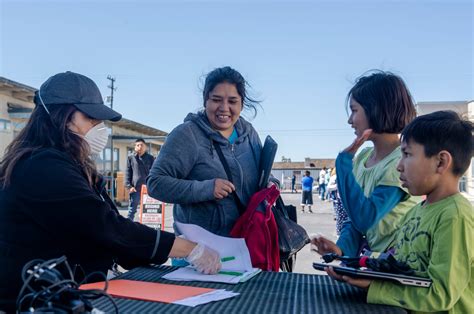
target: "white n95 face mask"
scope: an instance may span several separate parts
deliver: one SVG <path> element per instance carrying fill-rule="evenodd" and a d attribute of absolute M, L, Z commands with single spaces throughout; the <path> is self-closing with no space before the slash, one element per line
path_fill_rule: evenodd
<path fill-rule="evenodd" d="M 86 141 L 87 141 L 89 145 L 91 150 L 91 154 L 97 155 L 101 153 L 102 151 L 106 146 L 108 139 L 108 131 L 106 126 L 104 122 L 102 122 L 96 125 L 87 132 L 84 137 Z"/>

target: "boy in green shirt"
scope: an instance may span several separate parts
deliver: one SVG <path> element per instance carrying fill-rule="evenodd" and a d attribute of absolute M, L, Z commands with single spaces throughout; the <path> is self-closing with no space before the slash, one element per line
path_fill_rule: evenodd
<path fill-rule="evenodd" d="M 368 290 L 367 302 L 398 306 L 417 312 L 474 313 L 474 261 L 473 207 L 459 192 L 459 179 L 468 168 L 473 154 L 473 123 L 462 119 L 454 111 L 440 111 L 418 117 L 402 131 L 402 157 L 397 167 L 403 185 L 414 195 L 426 195 L 426 200 L 412 208 L 402 220 L 402 227 L 397 234 L 395 258 L 408 264 L 418 276 L 429 278 L 433 281 L 430 288 L 407 286 L 385 281 L 358 279 L 336 274 L 330 266 L 327 270 L 328 274 L 334 278 Z"/>

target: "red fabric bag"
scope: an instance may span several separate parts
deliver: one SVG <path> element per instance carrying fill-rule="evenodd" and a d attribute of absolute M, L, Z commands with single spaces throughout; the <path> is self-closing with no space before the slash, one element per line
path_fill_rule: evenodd
<path fill-rule="evenodd" d="M 279 271 L 280 262 L 278 238 L 278 230 L 274 216 L 271 208 L 280 194 L 279 190 L 275 186 L 271 186 L 253 194 L 245 211 L 238 219 L 231 232 L 231 236 L 235 238 L 244 238 L 248 247 L 253 267 L 259 268 L 265 271 Z"/>

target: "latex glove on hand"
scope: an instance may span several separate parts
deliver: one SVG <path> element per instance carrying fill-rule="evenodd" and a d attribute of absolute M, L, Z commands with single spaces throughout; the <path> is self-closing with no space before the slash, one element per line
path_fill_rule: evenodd
<path fill-rule="evenodd" d="M 221 268 L 221 263 L 219 254 L 215 251 L 211 249 L 200 243 L 198 243 L 186 258 L 187 262 L 194 266 L 199 272 L 206 274 L 216 274 Z"/>

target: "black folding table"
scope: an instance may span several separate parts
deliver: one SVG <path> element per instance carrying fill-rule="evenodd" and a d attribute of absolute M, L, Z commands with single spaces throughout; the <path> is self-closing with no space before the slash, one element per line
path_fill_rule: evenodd
<path fill-rule="evenodd" d="M 233 298 L 192 307 L 178 305 L 118 298 L 114 298 L 119 308 L 120 313 L 245 313 L 259 313 L 263 314 L 272 313 L 364 313 L 407 313 L 404 309 L 388 306 L 366 304 L 366 292 L 346 284 L 335 281 L 325 275 L 304 274 L 280 272 L 263 272 L 246 282 L 235 285 L 219 283 L 197 282 L 180 282 L 170 281 L 160 278 L 165 274 L 177 268 L 168 266 L 149 266 L 136 268 L 116 278 L 124 279 L 174 284 L 231 290 L 241 294 Z M 100 310 L 109 313 L 114 311 L 113 305 L 103 296 L 93 302 L 94 306 Z"/>

